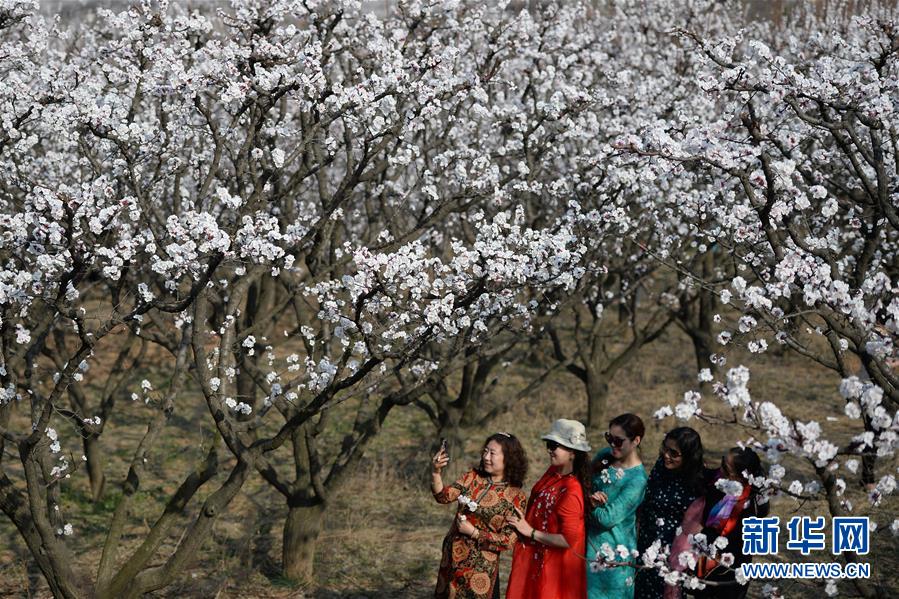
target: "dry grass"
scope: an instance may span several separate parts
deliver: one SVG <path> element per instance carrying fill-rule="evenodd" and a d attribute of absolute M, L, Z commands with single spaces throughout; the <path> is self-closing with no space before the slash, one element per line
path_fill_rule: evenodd
<path fill-rule="evenodd" d="M 449 508 L 435 504 L 428 493 L 426 473 L 432 428 L 422 412 L 411 408 L 395 410 L 368 452 L 359 471 L 334 498 L 326 514 L 317 554 L 315 585 L 293 586 L 277 576 L 281 544 L 281 524 L 286 510 L 282 498 L 254 476 L 216 526 L 197 561 L 179 581 L 156 595 L 162 597 L 197 597 L 422 598 L 432 596 L 441 542 L 452 516 Z M 650 464 L 665 431 L 676 425 L 673 417 L 657 423 L 650 416 L 660 405 L 677 402 L 683 392 L 694 387 L 695 363 L 687 342 L 674 331 L 650 347 L 612 382 L 607 415 L 630 411 L 643 415 L 648 425 L 644 458 Z M 817 420 L 838 438 L 848 437 L 835 375 L 793 355 L 747 356 L 733 349 L 728 366 L 744 363 L 752 367 L 751 391 L 756 399 L 776 399 L 789 416 Z M 96 568 L 105 527 L 115 505 L 117 482 L 124 476 L 131 453 L 150 415 L 142 404 L 122 404 L 104 438 L 111 484 L 107 498 L 97 506 L 90 502 L 83 474 L 79 472 L 65 488 L 64 509 L 76 530 L 72 546 L 88 568 Z M 465 448 L 454 448 L 450 478 L 473 461 L 485 435 L 496 430 L 509 430 L 523 439 L 532 461 L 531 481 L 546 467 L 540 435 L 555 417 L 586 418 L 584 391 L 576 379 L 560 373 L 534 395 L 488 425 L 470 431 Z M 199 462 L 212 438 L 202 404 L 179 410 L 154 456 L 136 504 L 139 517 L 127 531 L 126 549 L 136 546 L 186 469 Z M 49 596 L 45 583 L 28 566 L 28 556 L 10 523 L 0 522 L 0 597 Z M 873 575 L 897 587 L 898 543 L 888 532 L 874 534 Z M 736 428 L 698 424 L 711 463 L 747 432 Z M 495 391 L 497 397 L 511 396 L 535 373 L 522 366 L 512 366 L 503 373 Z M 773 513 L 784 519 L 798 513 L 826 513 L 822 504 L 801 506 L 787 498 L 773 503 Z M 818 597 L 821 589 L 790 583 L 783 586 L 788 597 Z M 866 514 L 868 509 L 861 490 L 852 487 L 846 494 Z M 883 525 L 896 517 L 894 500 L 892 510 L 880 509 L 876 518 Z M 812 471 L 790 456 L 786 461 L 808 479 Z M 178 529 L 158 557 L 172 550 L 183 529 Z M 601 443 L 601 429 L 588 432 L 595 445 Z M 895 463 L 878 465 L 879 475 L 897 467 Z M 781 560 L 802 561 L 800 557 L 781 552 Z M 828 554 L 814 555 L 805 561 L 830 559 Z M 507 555 L 501 570 L 504 579 L 509 568 Z M 193 511 L 205 495 L 201 493 L 190 506 Z M 750 596 L 758 596 L 759 585 L 755 584 Z"/>

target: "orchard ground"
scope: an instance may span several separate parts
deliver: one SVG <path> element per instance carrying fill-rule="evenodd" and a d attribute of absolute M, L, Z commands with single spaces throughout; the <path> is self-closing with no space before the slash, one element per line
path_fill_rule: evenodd
<path fill-rule="evenodd" d="M 434 430 L 422 411 L 412 407 L 394 410 L 366 455 L 363 467 L 332 500 L 318 544 L 313 582 L 299 586 L 278 576 L 284 500 L 257 477 L 251 479 L 215 527 L 214 534 L 193 566 L 175 583 L 153 597 L 194 597 L 423 598 L 432 596 L 442 542 L 454 510 L 434 503 L 429 493 L 427 471 Z M 686 390 L 697 388 L 695 360 L 687 342 L 678 331 L 671 329 L 612 381 L 607 417 L 629 410 L 641 415 L 648 425 L 642 451 L 645 465 L 652 466 L 664 431 L 678 425 L 673 416 L 657 422 L 651 415 L 662 405 L 676 403 Z M 751 367 L 750 389 L 754 400 L 777 399 L 787 416 L 818 421 L 839 442 L 847 441 L 849 433 L 840 434 L 845 419 L 837 375 L 789 352 L 748 356 L 739 347 L 729 350 L 725 368 L 743 363 Z M 467 446 L 451 448 L 453 460 L 445 478 L 451 479 L 476 460 L 483 437 L 496 430 L 511 431 L 523 440 L 531 462 L 528 483 L 535 481 L 547 464 L 540 436 L 555 417 L 586 418 L 586 402 L 580 382 L 570 375 L 557 373 L 529 399 L 520 402 L 494 422 L 466 433 Z M 131 453 L 151 415 L 141 402 L 123 401 L 110 424 L 116 433 L 103 435 L 108 480 L 104 501 L 92 505 L 84 471 L 76 472 L 64 487 L 64 504 L 85 518 L 73 520 L 75 547 L 101 548 L 105 525 L 115 505 Z M 175 413 L 152 460 L 136 506 L 145 524 L 129 529 L 125 549 L 132 550 L 160 512 L 180 475 L 201 461 L 214 438 L 198 400 Z M 15 529 L 5 518 L 0 526 L 0 597 L 50 597 L 49 590 L 37 571 Z M 872 535 L 872 576 L 899 579 L 899 541 L 885 529 Z M 725 449 L 751 433 L 731 425 L 710 425 L 694 420 L 689 423 L 702 433 L 709 465 L 716 463 Z M 494 396 L 512 396 L 539 372 L 514 363 L 500 374 Z M 826 514 L 824 502 L 804 504 L 786 497 L 774 499 L 772 515 L 787 519 L 793 515 Z M 821 585 L 783 581 L 778 584 L 786 597 L 821 597 Z M 845 493 L 861 516 L 870 508 L 855 474 L 843 474 L 852 483 Z M 778 561 L 830 561 L 829 553 L 821 552 L 804 559 L 781 549 Z M 589 438 L 596 449 L 602 446 L 602 430 L 589 430 Z M 717 400 L 707 395 L 702 404 L 707 412 L 720 409 Z M 898 515 L 880 511 L 877 519 L 883 526 Z M 797 459 L 794 465 L 810 481 L 814 474 Z M 854 594 L 848 582 L 840 582 L 840 597 Z M 501 580 L 508 578 L 509 554 L 502 561 Z M 762 583 L 753 583 L 749 597 L 758 597 Z M 877 475 L 897 465 L 880 461 Z M 148 378 L 164 381 L 164 372 L 147 372 Z M 193 511 L 205 497 L 203 493 L 188 506 Z M 334 426 L 333 444 L 345 430 Z M 178 540 L 177 534 L 162 551 L 170 551 Z"/>

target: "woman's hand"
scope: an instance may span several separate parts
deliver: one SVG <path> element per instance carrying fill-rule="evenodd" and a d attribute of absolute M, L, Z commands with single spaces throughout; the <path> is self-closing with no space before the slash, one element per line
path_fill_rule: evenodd
<path fill-rule="evenodd" d="M 464 516 L 465 515 L 460 514 L 457 518 L 457 528 L 460 533 L 466 536 L 472 537 L 475 535 L 476 527 L 469 522 Z"/>
<path fill-rule="evenodd" d="M 518 533 L 527 538 L 530 538 L 531 534 L 535 529 L 526 521 L 524 513 L 520 511 L 520 508 L 514 507 L 515 513 L 507 517 L 508 522 L 514 526 Z"/>
<path fill-rule="evenodd" d="M 433 457 L 431 461 L 432 473 L 431 488 L 432 492 L 435 496 L 439 494 L 443 491 L 444 487 L 441 475 L 441 471 L 449 463 L 449 457 L 446 451 L 441 448 Z"/>
<path fill-rule="evenodd" d="M 431 461 L 432 469 L 432 474 L 440 474 L 443 468 L 445 468 L 449 461 L 449 457 L 445 451 L 441 448 L 433 457 Z"/>
<path fill-rule="evenodd" d="M 606 504 L 608 500 L 608 497 L 606 493 L 598 491 L 590 495 L 590 500 L 593 507 L 601 506 Z"/>

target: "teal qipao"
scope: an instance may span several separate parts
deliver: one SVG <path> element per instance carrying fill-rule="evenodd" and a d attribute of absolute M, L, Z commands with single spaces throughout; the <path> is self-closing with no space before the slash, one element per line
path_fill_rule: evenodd
<path fill-rule="evenodd" d="M 592 561 L 605 543 L 615 552 L 616 561 L 634 561 L 633 556 L 622 557 L 616 549 L 621 545 L 632 553 L 636 548 L 636 512 L 643 499 L 648 477 L 642 464 L 625 469 L 612 467 L 597 472 L 592 478 L 592 492 L 601 491 L 607 494 L 608 500 L 605 505 L 595 507 L 587 512 L 587 559 Z M 611 599 L 634 598 L 634 568 L 627 566 L 608 568 L 594 571 L 588 560 L 587 580 L 588 599 Z M 597 452 L 593 464 L 599 468 L 601 461 L 611 459 L 611 448 L 606 448 Z"/>

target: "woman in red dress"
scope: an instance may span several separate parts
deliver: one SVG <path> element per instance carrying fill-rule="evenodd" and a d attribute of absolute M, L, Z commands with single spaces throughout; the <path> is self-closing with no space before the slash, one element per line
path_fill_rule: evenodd
<path fill-rule="evenodd" d="M 512 568 L 506 595 L 506 599 L 584 599 L 586 594 L 585 535 L 585 512 L 586 498 L 589 494 L 590 449 L 584 425 L 577 421 L 561 419 L 554 422 L 550 433 L 544 436 L 551 463 L 550 467 L 532 489 L 526 514 L 519 512 L 510 519 L 521 537 L 514 550 Z"/>
<path fill-rule="evenodd" d="M 508 517 L 524 507 L 526 497 L 522 487 L 527 468 L 527 458 L 519 440 L 507 433 L 496 433 L 485 440 L 480 465 L 467 472 L 457 481 L 448 486 L 443 485 L 441 471 L 450 460 L 442 448 L 432 459 L 432 492 L 439 503 L 458 501 L 457 515 L 443 543 L 443 552 L 435 594 L 436 599 L 491 599 L 498 582 L 499 552 L 510 549 L 518 537 Z"/>

